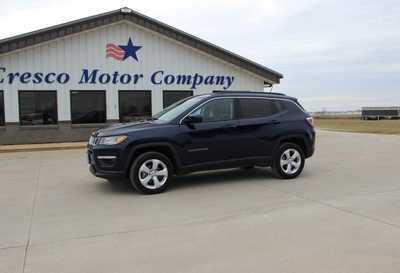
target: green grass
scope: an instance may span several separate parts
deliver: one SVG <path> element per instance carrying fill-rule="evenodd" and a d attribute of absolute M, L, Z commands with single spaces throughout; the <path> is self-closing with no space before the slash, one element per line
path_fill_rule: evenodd
<path fill-rule="evenodd" d="M 349 132 L 368 133 L 383 134 L 387 134 L 400 135 L 400 120 L 370 120 L 348 119 L 323 119 L 315 118 L 315 125 L 317 128 L 324 129 L 336 130 Z"/>

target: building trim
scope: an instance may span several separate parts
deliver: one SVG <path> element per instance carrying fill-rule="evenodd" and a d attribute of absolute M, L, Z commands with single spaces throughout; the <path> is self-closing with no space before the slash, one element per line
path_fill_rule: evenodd
<path fill-rule="evenodd" d="M 262 65 L 241 56 L 187 33 L 154 19 L 127 8 L 123 8 L 109 12 L 88 17 L 28 33 L 0 40 L 0 55 L 4 54 L 64 37 L 122 21 L 128 21 L 178 41 L 193 48 L 204 52 L 217 58 L 237 66 L 243 69 L 251 72 L 261 77 L 267 81 L 275 83 L 279 83 L 283 75 Z"/>

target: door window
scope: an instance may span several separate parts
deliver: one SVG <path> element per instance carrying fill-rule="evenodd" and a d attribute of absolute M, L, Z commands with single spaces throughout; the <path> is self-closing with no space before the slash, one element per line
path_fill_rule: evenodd
<path fill-rule="evenodd" d="M 275 114 L 280 112 L 282 108 L 280 102 L 270 99 L 245 98 L 239 98 L 239 118 L 244 119 L 254 118 L 267 117 Z"/>
<path fill-rule="evenodd" d="M 216 99 L 209 102 L 204 105 L 191 114 L 192 115 L 198 115 L 202 117 L 203 118 L 203 122 L 208 122 L 225 121 L 234 119 L 234 99 L 230 98 L 225 98 L 227 99 Z"/>

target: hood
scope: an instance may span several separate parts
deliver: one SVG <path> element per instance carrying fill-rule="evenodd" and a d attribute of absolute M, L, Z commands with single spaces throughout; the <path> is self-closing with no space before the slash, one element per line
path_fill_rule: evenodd
<path fill-rule="evenodd" d="M 139 130 L 144 130 L 162 126 L 166 125 L 166 123 L 162 121 L 158 120 L 144 120 L 146 121 L 141 121 L 126 123 L 122 123 L 114 124 L 110 126 L 100 129 L 95 132 L 94 131 L 94 135 L 99 136 L 109 136 L 126 134 Z"/>

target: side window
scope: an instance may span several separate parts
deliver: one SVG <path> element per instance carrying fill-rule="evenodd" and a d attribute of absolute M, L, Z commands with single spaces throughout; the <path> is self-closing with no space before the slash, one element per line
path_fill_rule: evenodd
<path fill-rule="evenodd" d="M 283 110 L 283 105 L 278 101 L 270 99 L 243 98 L 239 98 L 239 118 L 243 119 L 254 118 L 267 117 L 278 113 Z"/>
<path fill-rule="evenodd" d="M 225 121 L 234 119 L 234 99 L 228 98 L 224 99 L 216 99 L 209 102 L 204 105 L 198 109 L 193 113 L 190 115 L 198 115 L 202 117 L 203 118 L 203 122 L 208 122 Z"/>

